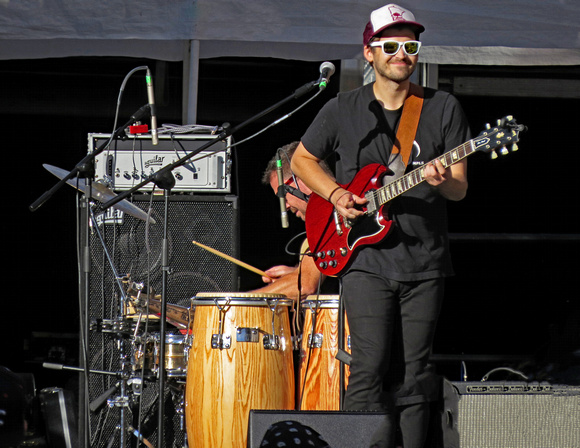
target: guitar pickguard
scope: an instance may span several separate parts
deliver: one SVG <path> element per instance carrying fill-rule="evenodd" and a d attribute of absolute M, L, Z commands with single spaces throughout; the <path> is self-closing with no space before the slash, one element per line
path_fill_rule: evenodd
<path fill-rule="evenodd" d="M 381 233 L 385 229 L 385 225 L 380 223 L 382 220 L 380 212 L 381 211 L 370 214 L 366 214 L 357 219 L 352 225 L 348 232 L 347 238 L 346 240 L 349 250 L 353 250 L 358 244 L 363 243 L 366 239 L 375 237 Z"/>

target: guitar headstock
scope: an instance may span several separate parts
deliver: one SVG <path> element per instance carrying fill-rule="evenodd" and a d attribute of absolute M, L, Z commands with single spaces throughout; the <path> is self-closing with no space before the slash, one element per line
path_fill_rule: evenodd
<path fill-rule="evenodd" d="M 496 126 L 492 127 L 487 123 L 486 129 L 479 134 L 473 141 L 475 150 L 487 152 L 491 153 L 491 157 L 494 159 L 498 157 L 496 150 L 499 149 L 501 155 L 506 155 L 511 151 L 518 151 L 517 143 L 519 140 L 519 133 L 528 129 L 523 125 L 517 124 L 513 116 L 510 115 L 498 120 Z"/>

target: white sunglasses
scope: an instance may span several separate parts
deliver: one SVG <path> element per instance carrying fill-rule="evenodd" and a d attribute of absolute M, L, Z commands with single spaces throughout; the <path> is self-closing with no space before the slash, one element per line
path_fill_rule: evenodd
<path fill-rule="evenodd" d="M 385 41 L 376 41 L 369 44 L 370 47 L 381 47 L 384 53 L 388 55 L 394 55 L 398 53 L 401 47 L 403 47 L 405 53 L 410 56 L 417 55 L 421 47 L 421 42 L 412 40 L 410 41 L 402 42 L 396 41 L 389 40 Z"/>

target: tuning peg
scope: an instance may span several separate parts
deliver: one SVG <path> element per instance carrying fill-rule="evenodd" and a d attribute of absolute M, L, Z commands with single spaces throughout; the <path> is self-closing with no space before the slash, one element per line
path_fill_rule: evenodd
<path fill-rule="evenodd" d="M 509 151 L 506 146 L 502 146 L 500 149 L 500 154 L 504 156 L 510 153 L 509 152 Z"/>
<path fill-rule="evenodd" d="M 494 160 L 498 158 L 498 156 L 497 152 L 494 150 L 493 149 L 490 155 L 491 159 Z"/>
<path fill-rule="evenodd" d="M 485 124 L 485 129 L 489 130 L 490 128 L 491 130 L 491 125 L 488 123 Z"/>
<path fill-rule="evenodd" d="M 511 151 L 514 152 L 518 150 L 519 148 L 517 144 L 515 143 L 514 142 L 511 146 Z"/>

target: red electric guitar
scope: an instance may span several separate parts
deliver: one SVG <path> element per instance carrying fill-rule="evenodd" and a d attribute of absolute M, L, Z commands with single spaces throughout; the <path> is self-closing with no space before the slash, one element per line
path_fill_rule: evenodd
<path fill-rule="evenodd" d="M 354 221 L 346 220 L 336 212 L 331 203 L 315 194 L 310 195 L 306 216 L 306 229 L 309 246 L 319 270 L 325 275 L 336 276 L 342 273 L 354 258 L 358 249 L 362 246 L 375 244 L 383 240 L 388 234 L 394 222 L 387 217 L 388 203 L 395 198 L 423 182 L 423 167 L 418 168 L 383 185 L 383 178 L 392 171 L 379 164 L 371 164 L 360 170 L 349 184 L 340 186 L 360 197 L 365 197 L 368 201 L 362 209 L 365 213 Z M 511 115 L 497 121 L 496 127 L 489 127 L 473 139 L 437 157 L 446 168 L 479 151 L 492 152 L 492 159 L 497 157 L 495 150 L 499 148 L 502 155 L 509 152 L 506 146 L 510 144 L 512 152 L 516 150 L 520 132 L 525 130 L 525 126 L 517 124 Z"/>

